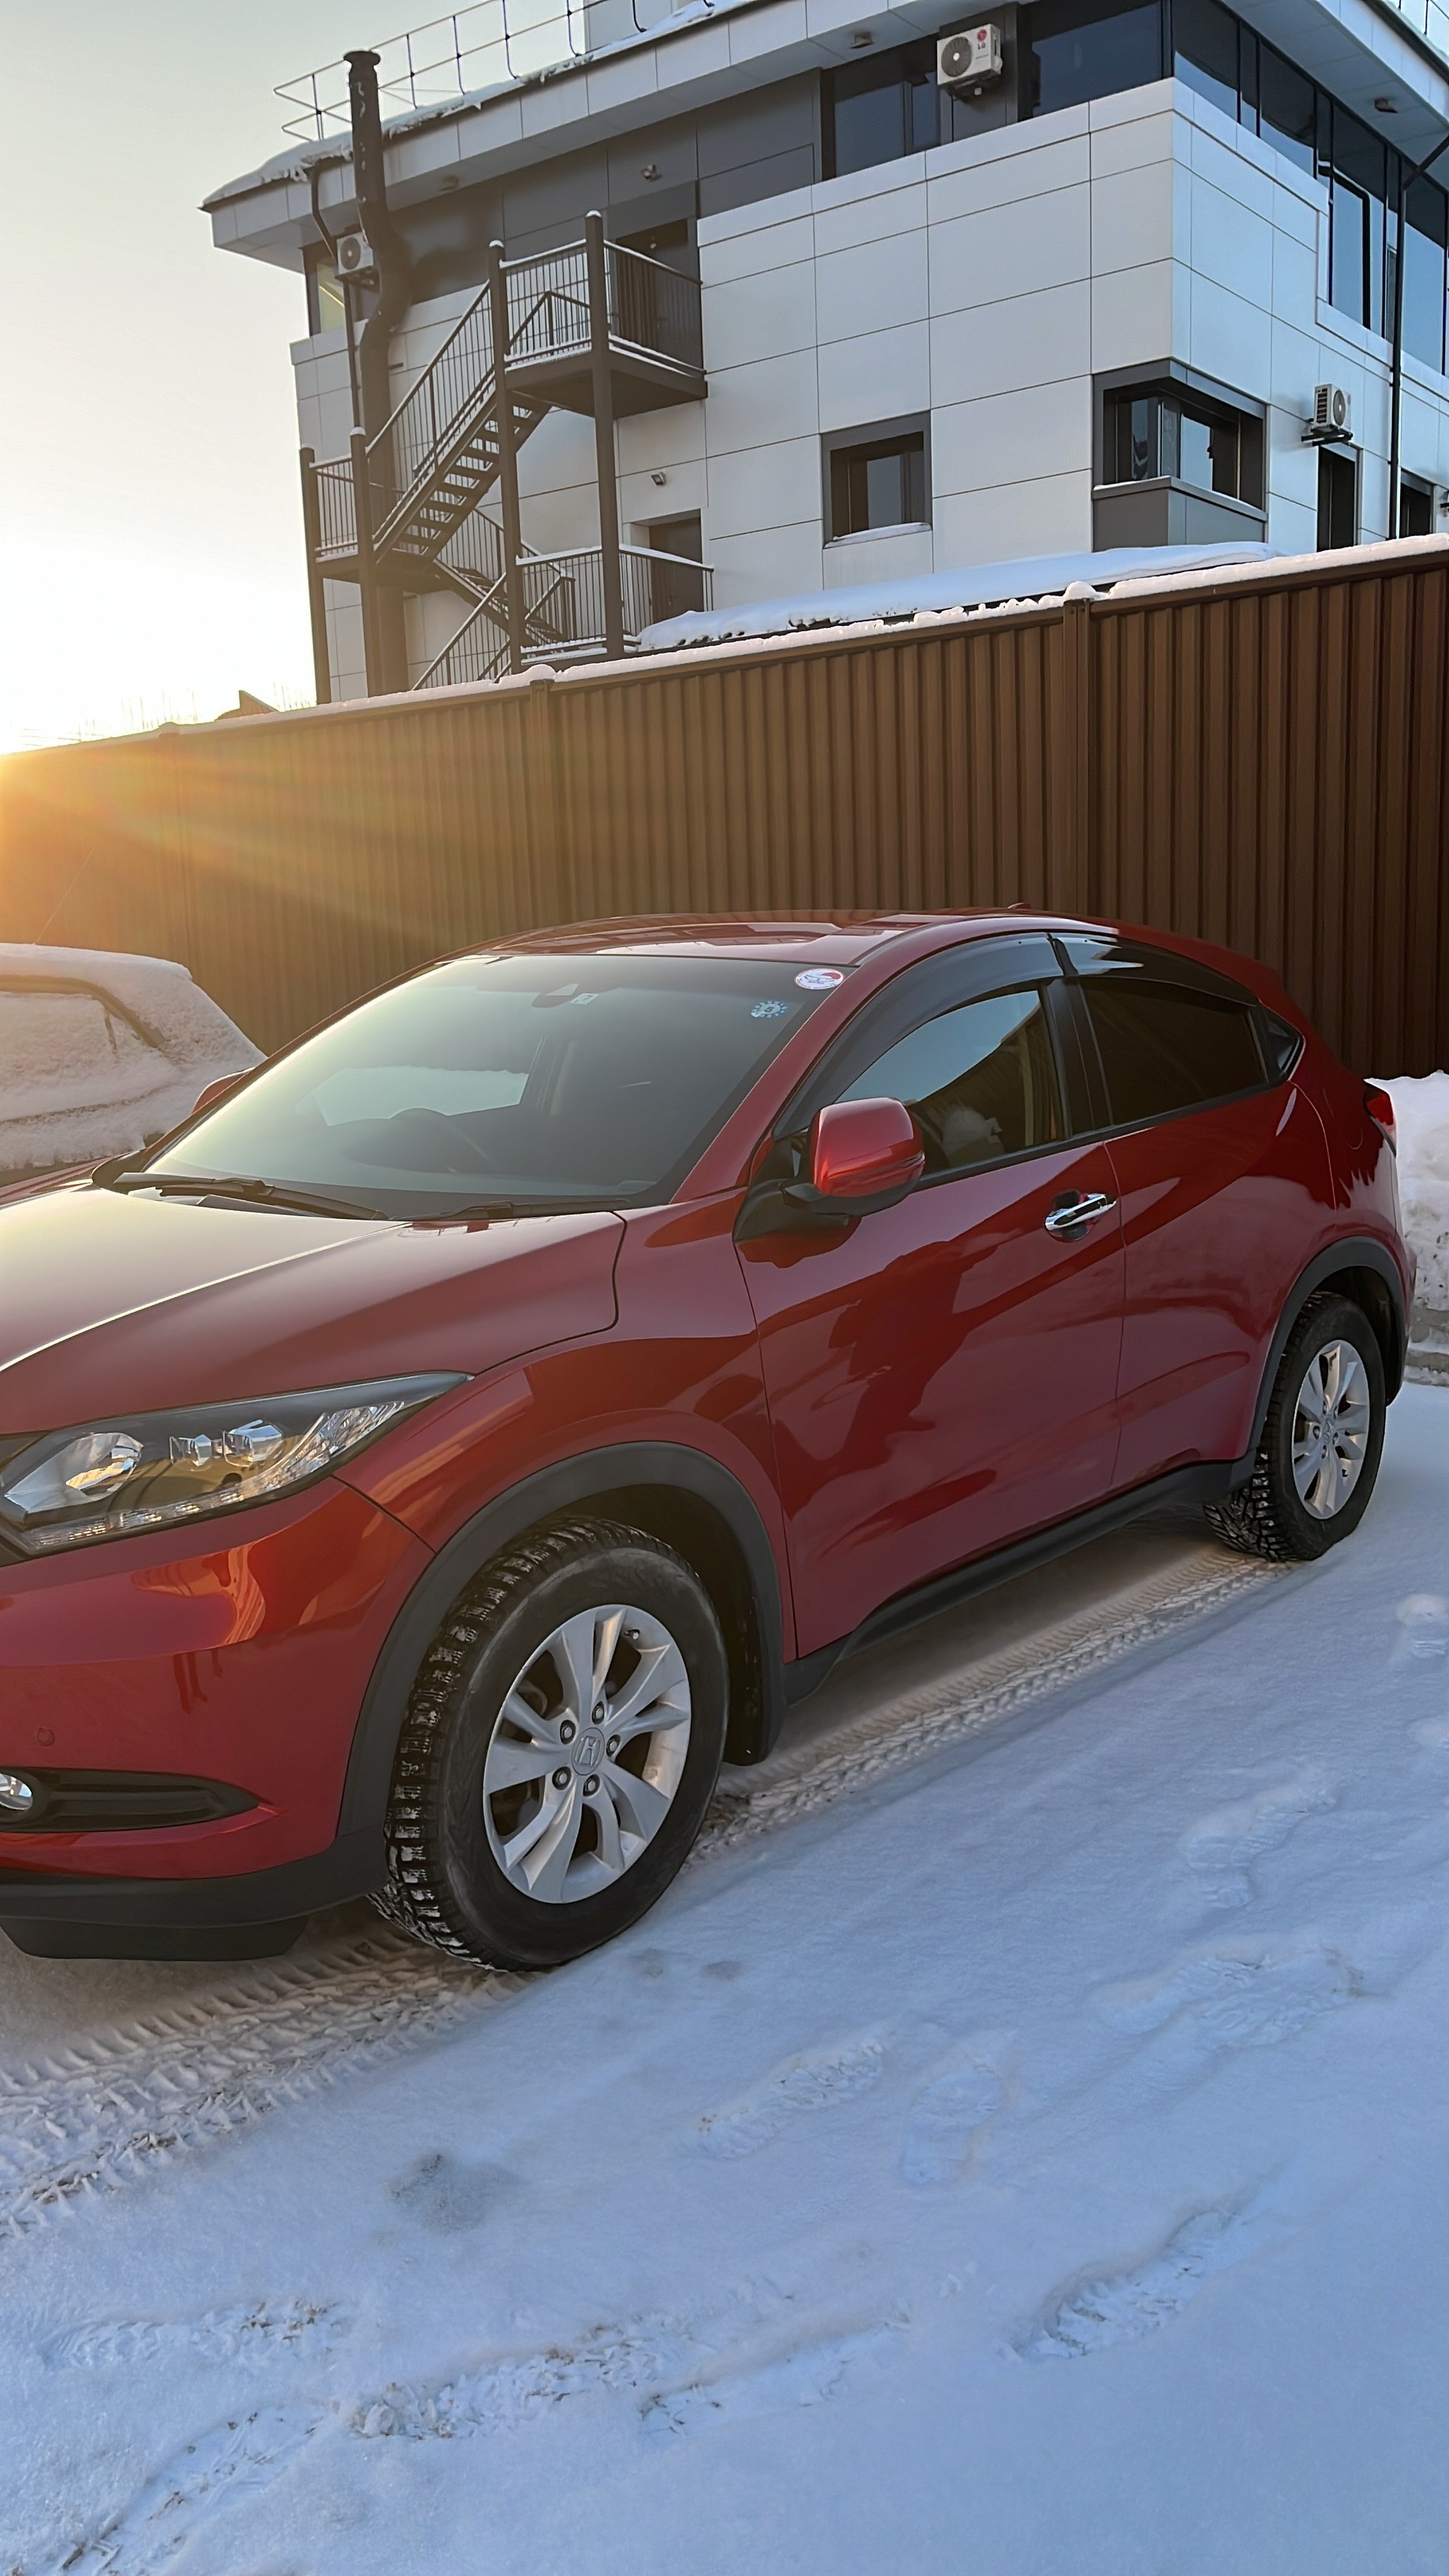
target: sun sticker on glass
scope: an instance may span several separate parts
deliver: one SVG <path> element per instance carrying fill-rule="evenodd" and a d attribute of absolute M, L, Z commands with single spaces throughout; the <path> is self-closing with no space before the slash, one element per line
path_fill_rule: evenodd
<path fill-rule="evenodd" d="M 797 973 L 794 979 L 796 986 L 809 991 L 824 991 L 839 985 L 844 979 L 843 970 L 829 967 L 811 967 Z"/>
<path fill-rule="evenodd" d="M 791 1006 L 781 1000 L 763 1000 L 755 1003 L 752 1008 L 751 1017 L 757 1020 L 772 1020 L 785 1016 Z"/>

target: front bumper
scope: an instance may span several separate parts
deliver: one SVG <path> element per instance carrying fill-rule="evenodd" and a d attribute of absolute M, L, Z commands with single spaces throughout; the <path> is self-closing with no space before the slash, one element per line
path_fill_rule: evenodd
<path fill-rule="evenodd" d="M 371 1892 L 383 1883 L 385 1852 L 380 1830 L 340 1838 L 324 1851 L 276 1868 L 205 1880 L 109 1878 L 0 1869 L 0 1930 L 23 1952 L 44 1957 L 226 1960 L 280 1955 L 294 1944 L 311 1913 Z"/>
<path fill-rule="evenodd" d="M 363 1892 L 381 1876 L 381 1816 L 366 1819 L 368 1835 L 338 1840 L 341 1799 L 360 1708 L 381 1647 L 431 1553 L 413 1534 L 353 1488 L 330 1479 L 296 1496 L 178 1532 L 104 1543 L 67 1557 L 0 1565 L 0 1767 L 22 1772 L 188 1775 L 245 1791 L 245 1809 L 201 1823 L 92 1830 L 0 1827 L 0 1925 L 24 1946 L 66 1954 L 65 1925 L 74 1927 L 76 1955 L 257 1955 L 266 1923 L 294 1929 L 310 1910 Z"/>

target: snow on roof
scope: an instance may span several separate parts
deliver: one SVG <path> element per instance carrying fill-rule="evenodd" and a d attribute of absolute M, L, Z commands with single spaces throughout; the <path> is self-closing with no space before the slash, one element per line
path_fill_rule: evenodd
<path fill-rule="evenodd" d="M 1030 557 L 976 565 L 895 580 L 800 594 L 722 609 L 686 613 L 648 626 L 639 637 L 643 651 L 666 651 L 814 628 L 908 619 L 917 615 L 1062 597 L 1074 584 L 1097 591 L 1130 580 L 1281 560 L 1281 551 L 1262 543 L 1225 543 L 1204 547 L 1166 545 Z"/>
<path fill-rule="evenodd" d="M 78 984 L 103 994 L 159 1040 L 173 1060 L 185 1066 L 214 1066 L 218 1072 L 239 1069 L 261 1060 L 261 1053 L 176 960 L 58 945 L 0 942 L 0 986 Z"/>

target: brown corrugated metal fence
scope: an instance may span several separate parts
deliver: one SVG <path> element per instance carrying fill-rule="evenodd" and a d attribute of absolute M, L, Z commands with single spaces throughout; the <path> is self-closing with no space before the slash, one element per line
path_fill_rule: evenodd
<path fill-rule="evenodd" d="M 1099 600 L 715 651 L 548 679 L 13 755 L 0 766 L 0 936 L 175 955 L 267 1047 L 391 974 L 447 948 L 554 921 L 645 911 L 966 906 L 1022 899 L 1142 921 L 1220 940 L 1272 963 L 1338 1049 L 1361 1070 L 1421 1072 L 1449 1062 L 1449 542 L 1430 541 Z"/>

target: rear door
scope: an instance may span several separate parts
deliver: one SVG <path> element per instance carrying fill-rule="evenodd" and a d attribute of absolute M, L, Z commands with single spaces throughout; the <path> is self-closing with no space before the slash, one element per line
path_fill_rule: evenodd
<path fill-rule="evenodd" d="M 1271 1338 L 1290 1291 L 1321 1234 L 1330 1181 L 1323 1129 L 1310 1103 L 1273 1061 L 1273 1027 L 1252 995 L 1212 969 L 1138 943 L 1074 934 L 1061 943 L 1079 979 L 1076 990 L 1089 1032 L 1125 1237 L 1126 1289 L 1119 1387 L 1121 1438 L 1116 1481 L 1124 1489 L 1193 1461 L 1237 1458 L 1246 1452 Z"/>
<path fill-rule="evenodd" d="M 815 1111 L 829 1100 L 893 1096 L 911 1105 L 927 1143 L 927 1175 L 902 1204 L 822 1233 L 783 1232 L 742 1219 L 738 1250 L 757 1322 L 789 1543 L 801 1654 L 848 1634 L 878 1604 L 953 1566 L 1098 1500 L 1113 1484 L 1123 1262 L 1110 1158 L 1104 1146 L 1071 1141 L 1072 1028 L 1060 1020 L 1061 967 L 1046 939 L 1026 937 L 970 944 L 906 972 L 852 1028 L 778 1125 L 774 1169 L 792 1169 Z"/>

